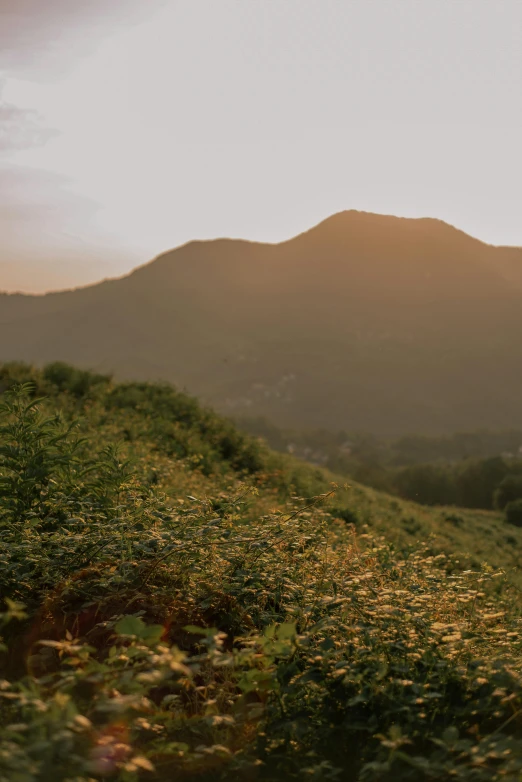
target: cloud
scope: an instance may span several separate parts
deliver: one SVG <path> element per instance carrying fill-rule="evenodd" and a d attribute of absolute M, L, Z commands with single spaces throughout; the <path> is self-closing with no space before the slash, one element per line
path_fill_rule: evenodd
<path fill-rule="evenodd" d="M 42 119 L 37 111 L 16 105 L 3 99 L 2 95 L 6 84 L 6 79 L 0 79 L 0 156 L 12 152 L 43 145 L 59 132 L 54 129 L 45 127 L 42 123 Z"/>
<path fill-rule="evenodd" d="M 38 78 L 63 73 L 63 68 L 80 57 L 87 55 L 97 44 L 99 40 L 122 26 L 130 26 L 146 19 L 168 0 L 114 0 L 44 0 L 0 0 L 0 67 L 13 72 L 32 73 Z"/>
<path fill-rule="evenodd" d="M 78 196 L 73 196 L 67 188 L 69 182 L 65 177 L 45 171 L 7 164 L 0 168 L 2 183 L 2 188 L 0 192 L 0 214 L 5 215 L 7 211 L 12 210 L 11 217 L 18 215 L 26 215 L 31 219 L 44 217 L 58 209 L 65 210 L 69 217 L 79 209 L 77 205 L 81 203 L 81 211 L 83 216 L 87 212 L 92 214 L 97 208 L 95 203 L 86 198 Z"/>
<path fill-rule="evenodd" d="M 51 137 L 57 134 L 56 130 L 41 126 L 38 113 L 32 110 L 23 108 L 4 102 L 0 100 L 0 155 L 7 152 L 39 146 L 46 143 Z"/>

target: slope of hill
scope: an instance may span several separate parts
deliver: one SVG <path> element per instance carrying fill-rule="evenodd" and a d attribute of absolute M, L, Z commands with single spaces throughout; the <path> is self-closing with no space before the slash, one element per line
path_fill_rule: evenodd
<path fill-rule="evenodd" d="M 522 426 L 522 364 L 518 361 L 522 348 L 522 249 L 490 247 L 442 222 L 430 219 L 414 220 L 347 211 L 331 217 L 308 232 L 276 246 L 235 240 L 196 241 L 163 255 L 124 278 L 83 289 L 40 296 L 0 295 L 0 359 L 37 361 L 63 360 L 101 371 L 112 371 L 120 378 L 165 379 L 193 392 L 225 413 L 264 415 L 283 425 L 371 431 L 382 435 L 412 432 L 436 433 L 484 427 L 509 428 Z"/>
<path fill-rule="evenodd" d="M 465 782 L 518 780 L 522 761 L 521 620 L 517 587 L 506 573 L 492 569 L 493 559 L 510 571 L 522 549 L 522 529 L 509 528 L 494 514 L 421 509 L 355 486 L 331 498 L 328 474 L 273 453 L 189 397 L 168 387 L 136 383 L 119 384 L 58 364 L 40 372 L 20 365 L 0 367 L 0 545 L 1 643 L 0 779 L 26 782 L 112 779 L 122 782 L 185 780 L 200 782 L 303 779 L 381 782 L 459 779 Z M 490 563 L 470 569 L 461 544 Z M 386 528 L 394 543 L 375 533 Z M 20 380 L 32 384 L 15 392 Z"/>
<path fill-rule="evenodd" d="M 435 551 L 458 555 L 463 567 L 479 568 L 484 561 L 495 567 L 504 569 L 512 582 L 522 585 L 522 530 L 506 524 L 503 513 L 452 507 L 426 507 L 373 489 L 326 470 L 270 449 L 260 440 L 238 430 L 233 422 L 200 405 L 195 399 L 165 384 L 133 383 L 115 383 L 105 376 L 92 374 L 58 363 L 39 370 L 23 364 L 0 364 L 0 394 L 17 384 L 32 383 L 35 387 L 34 397 L 47 396 L 51 401 L 49 409 L 52 413 L 58 406 L 68 420 L 79 417 L 101 450 L 106 443 L 120 443 L 123 454 L 146 460 L 142 478 L 174 497 L 182 493 L 216 496 L 240 481 L 263 486 L 263 493 L 251 498 L 243 512 L 246 520 L 251 521 L 275 508 L 282 508 L 293 496 L 308 497 L 331 491 L 332 485 L 338 486 L 328 506 L 328 514 L 334 518 L 347 519 L 360 533 L 366 528 L 403 548 L 429 539 Z"/>

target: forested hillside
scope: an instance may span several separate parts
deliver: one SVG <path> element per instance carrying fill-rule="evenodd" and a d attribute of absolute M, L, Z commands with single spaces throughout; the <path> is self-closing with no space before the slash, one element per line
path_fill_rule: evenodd
<path fill-rule="evenodd" d="M 188 396 L 165 385 L 123 383 L 54 363 L 41 371 L 20 364 L 0 366 L 0 582 L 2 635 L 0 701 L 0 778 L 3 782 L 119 780 L 218 780 L 349 779 L 373 782 L 400 780 L 518 780 L 522 769 L 522 705 L 520 587 L 517 574 L 522 548 L 522 530 L 507 524 L 501 514 L 423 508 L 356 485 L 336 488 L 333 475 L 270 450 Z"/>
<path fill-rule="evenodd" d="M 371 434 L 360 432 L 349 434 L 344 430 L 336 433 L 325 430 L 296 430 L 279 428 L 263 418 L 240 417 L 235 420 L 240 428 L 260 438 L 275 450 L 292 454 L 299 458 L 383 491 L 426 505 L 454 505 L 466 508 L 498 509 L 505 510 L 510 503 L 517 503 L 522 524 L 522 432 L 516 430 L 498 431 L 457 432 L 450 436 L 430 437 L 423 435 L 411 435 L 393 439 L 380 439 Z"/>
<path fill-rule="evenodd" d="M 38 296 L 0 295 L 0 360 L 65 361 L 100 372 L 113 372 L 121 379 L 172 381 L 226 413 L 236 415 L 264 415 L 281 426 L 370 432 L 383 436 L 411 433 L 435 434 L 488 429 L 522 428 L 522 367 L 516 359 L 522 348 L 522 249 L 491 247 L 438 220 L 415 220 L 344 211 L 290 241 L 272 245 L 233 240 L 194 242 L 165 254 L 125 278 L 74 291 Z"/>

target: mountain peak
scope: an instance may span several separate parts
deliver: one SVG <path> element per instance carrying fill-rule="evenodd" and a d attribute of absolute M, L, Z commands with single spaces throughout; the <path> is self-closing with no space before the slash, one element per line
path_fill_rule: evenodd
<path fill-rule="evenodd" d="M 338 237 L 343 234 L 348 237 L 354 233 L 361 232 L 381 233 L 405 237 L 415 235 L 420 236 L 424 235 L 428 240 L 436 237 L 455 238 L 459 237 L 482 244 L 485 244 L 439 218 L 425 217 L 407 217 L 354 210 L 343 210 L 328 217 L 302 235 L 317 233 L 323 236 L 329 233 L 333 236 Z"/>
<path fill-rule="evenodd" d="M 489 247 L 440 220 L 403 218 L 350 210 L 333 215 L 308 232 L 276 245 L 226 239 L 192 242 L 164 254 L 132 275 L 84 289 L 41 297 L 0 297 L 0 360 L 64 361 L 133 379 L 166 379 L 199 395 L 225 412 L 263 415 L 286 426 L 372 431 L 380 434 L 419 431 L 436 434 L 453 430 L 522 426 L 522 372 L 516 360 L 522 348 L 522 250 Z"/>

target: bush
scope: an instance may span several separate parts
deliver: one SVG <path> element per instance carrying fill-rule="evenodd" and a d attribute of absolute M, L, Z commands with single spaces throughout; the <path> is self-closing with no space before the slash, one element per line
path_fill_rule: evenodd
<path fill-rule="evenodd" d="M 257 440 L 238 431 L 231 421 L 217 415 L 212 411 L 200 405 L 197 400 L 165 384 L 137 383 L 124 383 L 112 388 L 106 399 L 108 408 L 119 410 L 137 410 L 147 419 L 149 436 L 153 438 L 158 448 L 169 455 L 183 458 L 200 457 L 193 462 L 208 475 L 225 463 L 240 473 L 254 474 L 264 467 L 264 448 Z"/>
<path fill-rule="evenodd" d="M 492 509 L 495 490 L 509 472 L 509 467 L 502 457 L 494 457 L 483 460 L 472 460 L 463 464 L 456 477 L 456 503 L 462 507 Z"/>
<path fill-rule="evenodd" d="M 59 415 L 47 416 L 41 411 L 38 401 L 30 399 L 33 385 L 25 384 L 6 392 L 0 402 L 0 525 L 4 518 L 12 523 L 23 522 L 31 516 L 45 516 L 51 509 L 55 495 L 70 486 L 75 463 L 75 455 L 82 442 L 71 434 L 73 427 L 65 425 Z"/>
<path fill-rule="evenodd" d="M 50 383 L 61 392 L 67 392 L 79 399 L 90 396 L 93 391 L 101 386 L 106 386 L 110 381 L 110 376 L 96 374 L 70 366 L 62 362 L 55 362 L 46 366 L 43 371 L 43 378 Z"/>
<path fill-rule="evenodd" d="M 522 474 L 509 474 L 500 483 L 494 494 L 494 506 L 502 511 L 506 506 L 509 503 L 522 498 Z"/>
<path fill-rule="evenodd" d="M 8 362 L 0 365 L 0 394 L 17 386 L 30 384 L 31 392 L 34 396 L 42 396 L 51 392 L 52 388 L 44 377 L 42 372 L 22 362 Z"/>
<path fill-rule="evenodd" d="M 505 508 L 506 521 L 511 524 L 518 527 L 522 527 L 522 499 L 518 499 L 508 503 Z"/>
<path fill-rule="evenodd" d="M 417 465 L 405 468 L 396 475 L 396 485 L 401 496 L 419 503 L 429 505 L 450 505 L 454 503 L 455 497 L 454 479 L 449 470 L 442 466 L 425 464 L 427 465 Z"/>

